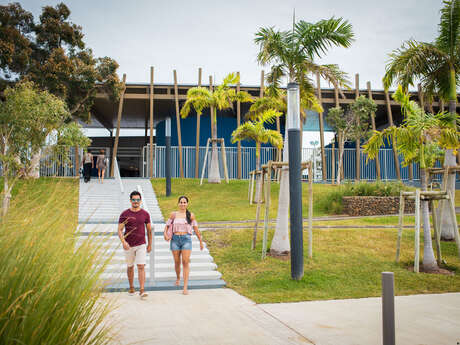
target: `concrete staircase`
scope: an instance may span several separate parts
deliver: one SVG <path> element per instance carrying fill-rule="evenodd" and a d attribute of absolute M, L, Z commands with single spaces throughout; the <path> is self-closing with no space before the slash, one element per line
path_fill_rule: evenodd
<path fill-rule="evenodd" d="M 112 179 L 106 180 L 101 185 L 94 180 L 88 183 L 80 182 L 79 225 L 80 242 L 93 235 L 107 235 L 103 236 L 90 237 L 96 241 L 103 241 L 103 247 L 106 254 L 112 256 L 110 263 L 101 277 L 107 285 L 107 291 L 122 291 L 128 289 L 124 252 L 117 235 L 118 218 L 121 211 L 130 207 L 129 194 L 140 187 L 143 201 L 144 208 L 150 213 L 152 225 L 154 229 L 153 248 L 152 252 L 147 255 L 146 276 L 146 290 L 162 290 L 182 288 L 182 280 L 180 287 L 173 286 L 176 278 L 173 258 L 169 248 L 169 243 L 163 240 L 163 232 L 165 223 L 154 192 L 149 179 L 122 179 L 124 193 L 121 193 L 119 181 Z M 204 251 L 200 251 L 198 238 L 193 234 L 192 239 L 192 250 L 189 280 L 189 288 L 212 288 L 223 287 L 225 283 L 205 245 Z M 137 269 L 135 269 L 135 284 L 137 287 Z"/>

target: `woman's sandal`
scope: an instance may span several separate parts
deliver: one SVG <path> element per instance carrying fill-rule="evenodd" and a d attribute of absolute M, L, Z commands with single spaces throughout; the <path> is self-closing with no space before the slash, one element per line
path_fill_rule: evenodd
<path fill-rule="evenodd" d="M 128 292 L 129 295 L 132 296 L 136 293 L 135 292 L 134 286 L 133 288 L 130 288 Z"/>
<path fill-rule="evenodd" d="M 139 293 L 140 298 L 143 299 L 147 298 L 148 297 L 148 293 L 143 290 L 140 290 Z"/>

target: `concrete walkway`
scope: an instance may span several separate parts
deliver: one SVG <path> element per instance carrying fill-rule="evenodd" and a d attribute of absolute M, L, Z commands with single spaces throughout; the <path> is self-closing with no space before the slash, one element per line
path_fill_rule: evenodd
<path fill-rule="evenodd" d="M 108 322 L 114 322 L 119 333 L 114 343 L 129 344 L 175 344 L 264 345 L 306 344 L 327 345 L 373 345 L 382 343 L 381 328 L 381 298 L 375 298 L 271 304 L 256 304 L 232 290 L 225 289 L 195 290 L 185 297 L 178 291 L 165 291 L 151 292 L 147 300 L 142 301 L 136 296 L 129 296 L 125 293 L 106 294 L 103 298 L 114 299 L 119 306 L 109 317 Z M 396 298 L 395 304 L 396 314 L 396 344 L 401 345 L 456 345 L 460 340 L 460 293 L 403 296 Z"/>

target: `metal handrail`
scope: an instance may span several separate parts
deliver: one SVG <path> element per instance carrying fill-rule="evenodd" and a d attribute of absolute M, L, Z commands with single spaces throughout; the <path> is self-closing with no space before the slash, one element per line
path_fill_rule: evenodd
<path fill-rule="evenodd" d="M 118 180 L 120 186 L 120 190 L 123 195 L 124 192 L 124 187 L 122 182 L 119 168 L 118 164 L 117 159 L 118 158 L 114 157 L 114 176 L 116 180 Z"/>
<path fill-rule="evenodd" d="M 155 263 L 154 259 L 155 243 L 155 231 L 153 227 L 152 232 L 152 245 L 151 252 L 149 257 L 150 263 L 150 280 L 151 280 L 153 284 L 155 280 Z M 150 214 L 150 212 L 148 208 L 148 206 L 144 197 L 143 189 L 142 189 L 141 185 L 137 185 L 136 187 L 137 191 L 141 194 L 141 199 L 145 202 L 142 202 L 142 208 Z"/>

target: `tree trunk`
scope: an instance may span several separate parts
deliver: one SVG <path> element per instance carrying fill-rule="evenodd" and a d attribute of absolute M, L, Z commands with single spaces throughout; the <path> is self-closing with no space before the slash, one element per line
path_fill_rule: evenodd
<path fill-rule="evenodd" d="M 343 163 L 344 145 L 344 139 L 343 134 L 341 135 L 339 135 L 339 157 L 338 164 L 337 181 L 337 185 L 340 185 L 341 183 L 341 175 Z"/>
<path fill-rule="evenodd" d="M 289 211 L 289 171 L 287 167 L 283 167 L 281 171 L 279 196 L 278 211 L 275 232 L 270 249 L 270 253 L 275 255 L 286 254 L 290 252 L 288 215 Z M 288 133 L 286 129 L 283 152 L 283 162 L 288 162 Z"/>
<path fill-rule="evenodd" d="M 434 271 L 438 270 L 438 266 L 434 254 L 432 243 L 430 224 L 429 203 L 427 200 L 421 200 L 421 212 L 423 220 L 424 245 L 423 266 L 425 272 Z M 420 169 L 420 175 L 422 191 L 427 191 L 427 180 L 426 169 Z"/>
<path fill-rule="evenodd" d="M 208 178 L 208 182 L 211 183 L 221 183 L 221 180 L 219 168 L 219 158 L 217 146 L 217 142 L 218 141 L 214 140 L 212 142 L 211 161 L 211 165 L 210 172 Z M 217 131 L 216 118 L 215 114 L 216 110 L 215 109 L 211 109 L 212 125 L 211 123 L 212 129 L 212 138 L 217 140 Z"/>
<path fill-rule="evenodd" d="M 455 227 L 451 218 L 452 217 L 444 217 L 440 220 L 441 224 L 441 240 L 454 240 L 454 231 L 459 231 Z M 447 150 L 445 154 L 444 167 L 452 166 L 456 166 L 456 158 L 452 150 Z M 442 186 L 449 192 L 455 195 L 455 184 L 456 174 L 452 172 L 449 176 L 447 180 L 447 186 Z M 449 113 L 456 113 L 456 93 L 455 98 L 450 100 L 449 101 Z M 444 200 L 445 201 L 440 202 L 440 205 L 443 209 L 443 214 L 445 215 L 449 214 L 449 202 Z"/>
<path fill-rule="evenodd" d="M 259 204 L 261 203 L 261 199 L 262 179 L 262 174 L 258 174 L 257 176 L 256 189 L 256 203 Z M 254 249 L 256 245 L 257 238 L 257 234 L 258 222 L 260 215 L 260 208 L 261 207 L 257 206 L 256 221 L 254 230 L 253 235 L 252 249 Z M 260 143 L 256 141 L 256 171 L 260 171 L 261 168 L 260 163 Z"/>
<path fill-rule="evenodd" d="M 32 157 L 29 166 L 27 167 L 25 177 L 30 178 L 38 179 L 40 176 L 40 162 L 42 150 L 40 148 L 38 151 L 32 154 Z"/>
<path fill-rule="evenodd" d="M 4 182 L 3 200 L 2 207 L 2 217 L 4 218 L 6 215 L 9 207 L 11 196 L 9 185 L 8 176 L 6 172 L 5 174 L 5 168 L 3 172 L 4 178 L 3 176 Z"/>

